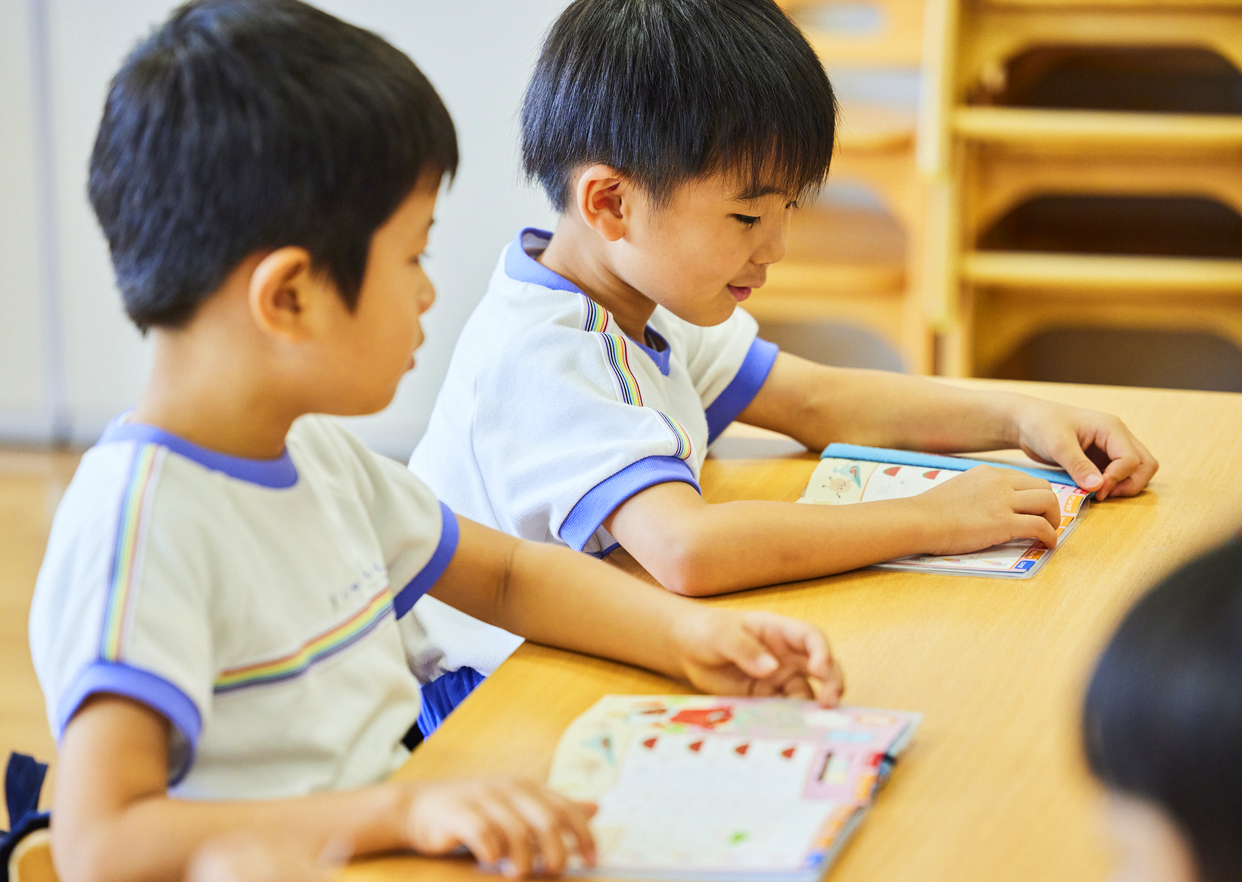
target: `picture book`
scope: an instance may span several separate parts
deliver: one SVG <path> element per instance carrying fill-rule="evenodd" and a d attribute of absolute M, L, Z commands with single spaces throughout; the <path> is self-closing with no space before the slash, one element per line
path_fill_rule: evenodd
<path fill-rule="evenodd" d="M 1061 505 L 1061 523 L 1058 529 L 1058 547 L 1076 527 L 1089 503 L 1090 493 L 1078 488 L 1066 472 L 964 458 L 832 443 L 824 452 L 799 502 L 811 504 L 844 504 L 909 497 L 920 494 L 966 470 L 982 464 L 1015 469 L 1049 481 Z M 1014 578 L 1030 578 L 1045 564 L 1054 550 L 1033 539 L 1018 539 L 973 553 L 941 556 L 915 555 L 876 565 L 886 569 Z"/>
<path fill-rule="evenodd" d="M 825 710 L 812 702 L 783 698 L 734 698 L 703 696 L 610 696 L 605 697 L 571 723 L 559 743 L 549 777 L 549 786 L 571 798 L 596 802 L 599 811 L 591 823 L 597 846 L 597 867 L 571 870 L 574 875 L 636 878 L 810 882 L 822 876 L 858 824 L 921 720 L 920 714 L 852 707 Z"/>

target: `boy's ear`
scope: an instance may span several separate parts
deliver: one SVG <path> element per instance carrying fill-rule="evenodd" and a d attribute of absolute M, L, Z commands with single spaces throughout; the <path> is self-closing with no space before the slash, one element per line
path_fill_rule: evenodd
<path fill-rule="evenodd" d="M 610 242 L 618 241 L 625 235 L 631 214 L 633 189 L 629 181 L 613 168 L 601 163 L 586 168 L 579 177 L 573 195 L 573 206 L 589 227 Z"/>
<path fill-rule="evenodd" d="M 310 330 L 307 313 L 315 294 L 316 280 L 312 271 L 310 254 L 305 248 L 289 246 L 274 250 L 262 259 L 251 273 L 248 294 L 250 312 L 255 322 L 264 332 L 292 341 L 304 340 Z"/>

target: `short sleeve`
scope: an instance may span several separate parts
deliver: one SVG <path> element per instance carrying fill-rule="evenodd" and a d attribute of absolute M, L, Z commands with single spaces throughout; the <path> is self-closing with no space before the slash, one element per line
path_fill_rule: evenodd
<path fill-rule="evenodd" d="M 493 358 L 479 377 L 470 445 L 489 501 L 502 530 L 536 541 L 559 540 L 581 551 L 609 514 L 633 494 L 658 483 L 683 482 L 699 488 L 690 464 L 691 442 L 683 427 L 661 410 L 659 401 L 644 401 L 645 407 L 623 399 L 625 384 L 637 382 L 630 371 L 616 369 L 628 359 L 647 358 L 619 336 L 585 332 L 571 327 L 551 324 L 536 328 Z"/>
<path fill-rule="evenodd" d="M 404 465 L 371 451 L 348 430 L 326 417 L 304 417 L 297 425 L 300 442 L 314 443 L 313 436 L 321 432 L 340 448 L 349 461 L 347 471 L 359 476 L 359 490 L 383 554 L 394 596 L 394 609 L 398 618 L 404 617 L 419 599 L 432 588 L 448 566 L 457 549 L 459 533 L 456 517 L 449 507 L 439 501 L 428 487 Z"/>
<path fill-rule="evenodd" d="M 32 654 L 48 706 L 49 723 L 57 739 L 85 700 L 98 693 L 120 695 L 146 705 L 171 723 L 170 784 L 176 784 L 189 770 L 201 732 L 210 714 L 214 670 L 209 590 L 205 575 L 212 568 L 205 548 L 196 538 L 192 511 L 160 482 L 168 450 L 153 444 L 117 444 L 89 451 L 56 516 L 32 605 L 30 636 Z"/>
<path fill-rule="evenodd" d="M 776 345 L 757 337 L 758 326 L 753 317 L 740 308 L 724 323 L 710 327 L 696 326 L 679 319 L 663 310 L 658 310 L 652 322 L 683 354 L 688 371 L 703 404 L 708 424 L 709 444 L 750 404 L 768 376 L 779 352 Z"/>

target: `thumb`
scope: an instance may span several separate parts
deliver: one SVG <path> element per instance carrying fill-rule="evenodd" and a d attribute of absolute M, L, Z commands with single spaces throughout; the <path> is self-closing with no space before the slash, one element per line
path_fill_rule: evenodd
<path fill-rule="evenodd" d="M 1074 440 L 1065 442 L 1061 450 L 1057 451 L 1056 459 L 1069 474 L 1078 486 L 1085 490 L 1096 490 L 1101 486 L 1103 479 L 1100 471 L 1094 463 L 1084 453 L 1076 438 Z"/>

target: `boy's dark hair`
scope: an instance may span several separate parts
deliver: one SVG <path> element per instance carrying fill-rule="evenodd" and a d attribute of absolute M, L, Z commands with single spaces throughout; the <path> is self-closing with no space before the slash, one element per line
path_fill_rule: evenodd
<path fill-rule="evenodd" d="M 1235 542 L 1179 569 L 1138 602 L 1123 620 L 1099 662 L 1087 693 L 1082 726 L 1088 761 L 1095 775 L 1110 788 L 1152 801 L 1167 811 L 1188 837 L 1204 882 L 1242 879 L 1242 543 Z"/>
<path fill-rule="evenodd" d="M 110 246 L 116 276 L 129 315 L 138 327 L 183 325 L 244 257 L 257 250 L 293 245 L 307 248 L 315 266 L 335 284 L 351 311 L 356 303 L 372 236 L 425 173 L 454 174 L 459 160 L 452 118 L 431 85 L 409 58 L 377 36 L 296 0 L 201 0 L 185 4 L 134 49 L 113 79 L 90 164 L 89 196 Z"/>
<path fill-rule="evenodd" d="M 568 206 L 571 173 L 586 164 L 605 163 L 632 179 L 662 205 L 676 187 L 691 179 L 719 172 L 734 175 L 756 192 L 769 185 L 792 195 L 816 190 L 827 174 L 834 142 L 836 102 L 823 66 L 805 37 L 772 0 L 574 0 L 551 28 L 525 96 L 522 114 L 522 150 L 526 176 L 540 183 L 558 212 Z"/>

